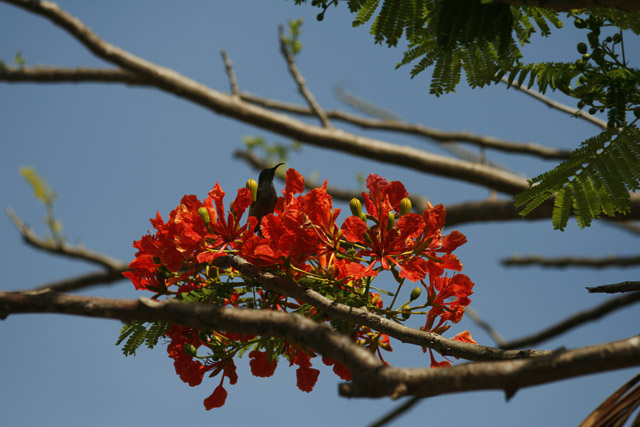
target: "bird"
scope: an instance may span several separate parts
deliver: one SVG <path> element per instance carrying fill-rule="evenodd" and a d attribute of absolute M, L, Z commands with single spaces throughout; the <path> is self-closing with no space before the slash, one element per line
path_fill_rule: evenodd
<path fill-rule="evenodd" d="M 285 163 L 280 163 L 271 168 L 263 169 L 259 175 L 256 199 L 250 206 L 249 211 L 249 216 L 257 217 L 258 223 L 254 231 L 260 231 L 260 223 L 262 218 L 274 211 L 277 199 L 277 194 L 273 182 L 276 170 L 280 166 Z"/>

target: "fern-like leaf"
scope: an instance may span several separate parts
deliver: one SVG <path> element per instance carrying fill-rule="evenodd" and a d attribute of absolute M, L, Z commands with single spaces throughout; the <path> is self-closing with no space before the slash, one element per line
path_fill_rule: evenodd
<path fill-rule="evenodd" d="M 626 126 L 622 131 L 608 130 L 583 142 L 580 147 L 573 152 L 569 159 L 550 171 L 544 173 L 530 180 L 531 188 L 515 197 L 517 207 L 527 205 L 520 213 L 525 216 L 552 195 L 556 194 L 552 219 L 555 228 L 563 230 L 567 223 L 569 206 L 573 206 L 573 212 L 580 227 L 587 227 L 602 214 L 612 216 L 618 213 L 627 213 L 629 209 L 629 191 L 634 191 L 640 188 L 640 130 L 634 126 Z"/>

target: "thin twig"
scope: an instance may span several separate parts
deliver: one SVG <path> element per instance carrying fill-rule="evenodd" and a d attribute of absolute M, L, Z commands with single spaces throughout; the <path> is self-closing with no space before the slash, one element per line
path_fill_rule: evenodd
<path fill-rule="evenodd" d="M 278 28 L 279 34 L 280 50 L 288 65 L 288 68 L 298 87 L 299 91 L 303 96 L 314 113 L 318 117 L 325 128 L 332 128 L 332 127 L 326 114 L 317 102 L 312 94 L 307 87 L 304 79 L 298 70 L 292 53 L 288 51 L 284 34 L 284 28 L 280 24 Z"/>
<path fill-rule="evenodd" d="M 95 252 L 83 247 L 69 245 L 65 243 L 61 244 L 51 241 L 46 241 L 38 236 L 23 222 L 11 208 L 7 208 L 6 212 L 9 217 L 22 236 L 26 243 L 38 249 L 51 253 L 75 259 L 79 259 L 99 265 L 110 271 L 122 271 L 129 266 L 121 261 L 120 261 L 101 253 Z"/>
<path fill-rule="evenodd" d="M 476 134 L 465 131 L 445 131 L 418 124 L 406 123 L 398 121 L 371 119 L 339 110 L 327 110 L 326 113 L 328 117 L 358 126 L 362 128 L 401 132 L 429 138 L 444 143 L 465 142 L 479 146 L 506 152 L 524 154 L 549 159 L 556 159 L 563 160 L 568 158 L 570 151 L 551 148 L 532 143 L 521 143 L 508 141 L 489 136 Z M 275 110 L 301 115 L 313 115 L 312 109 L 295 104 L 263 98 L 246 92 L 241 92 L 241 98 L 251 103 Z"/>
<path fill-rule="evenodd" d="M 466 307 L 465 314 L 469 316 L 474 323 L 475 324 L 482 329 L 493 339 L 496 344 L 500 347 L 507 343 L 507 342 L 501 334 L 487 322 L 481 318 L 476 310 L 470 307 Z"/>
<path fill-rule="evenodd" d="M 640 300 L 640 292 L 635 292 L 612 298 L 597 306 L 580 312 L 575 313 L 566 319 L 550 327 L 531 335 L 512 340 L 500 345 L 500 348 L 507 349 L 515 349 L 535 345 L 556 336 L 560 335 L 568 330 L 581 325 L 587 322 L 592 321 L 626 306 L 633 304 Z"/>
<path fill-rule="evenodd" d="M 512 82 L 511 86 L 528 95 L 546 104 L 550 107 L 569 114 L 575 116 L 579 117 L 599 127 L 604 130 L 607 130 L 607 122 L 601 119 L 587 113 L 579 109 L 574 108 L 553 100 L 543 95 L 542 94 L 523 85 L 518 85 L 517 82 Z M 508 79 L 502 76 L 501 81 L 508 85 Z"/>
<path fill-rule="evenodd" d="M 640 281 L 625 281 L 619 283 L 613 284 L 601 285 L 593 287 L 586 287 L 589 293 L 618 293 L 640 291 Z"/>
<path fill-rule="evenodd" d="M 231 92 L 235 97 L 239 97 L 240 95 L 237 83 L 236 75 L 232 65 L 232 63 L 227 54 L 224 48 L 221 53 L 225 67 L 226 72 L 228 76 Z"/>
<path fill-rule="evenodd" d="M 128 270 L 128 266 L 119 270 L 110 270 L 102 272 L 96 272 L 47 283 L 41 285 L 32 290 L 35 291 L 49 290 L 53 292 L 67 292 L 80 290 L 99 285 L 111 284 L 125 279 L 122 273 Z"/>
<path fill-rule="evenodd" d="M 335 87 L 334 92 L 340 101 L 357 110 L 376 119 L 380 120 L 384 123 L 392 122 L 406 125 L 407 123 L 394 113 L 373 103 L 345 90 L 340 87 Z M 494 167 L 512 172 L 509 168 L 491 161 L 487 161 L 485 153 L 479 154 L 466 148 L 460 143 L 453 141 L 438 140 L 432 138 L 428 138 L 430 141 L 438 143 L 439 148 L 457 157 L 471 162 L 487 164 Z M 485 147 L 479 146 L 481 152 Z"/>
<path fill-rule="evenodd" d="M 370 427 L 382 427 L 387 425 L 396 419 L 400 416 L 406 413 L 418 403 L 423 399 L 419 397 L 411 397 L 406 400 L 401 404 L 384 415 L 377 420 L 370 424 Z"/>
<path fill-rule="evenodd" d="M 602 258 L 583 257 L 573 256 L 554 258 L 548 258 L 535 255 L 529 256 L 514 256 L 501 260 L 501 264 L 505 266 L 524 266 L 535 265 L 545 267 L 563 268 L 570 267 L 602 268 L 615 267 L 632 267 L 640 264 L 640 255 L 627 257 L 619 256 L 610 256 Z"/>

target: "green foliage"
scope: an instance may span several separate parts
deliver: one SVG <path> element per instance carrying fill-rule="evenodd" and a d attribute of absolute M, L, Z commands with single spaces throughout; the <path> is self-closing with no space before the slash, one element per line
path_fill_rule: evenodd
<path fill-rule="evenodd" d="M 121 330 L 116 345 L 119 345 L 126 340 L 122 350 L 125 356 L 135 355 L 136 351 L 142 344 L 146 344 L 148 348 L 153 348 L 164 334 L 168 328 L 167 324 L 163 322 L 152 322 L 154 323 L 136 321 L 129 324 L 125 324 Z"/>
<path fill-rule="evenodd" d="M 593 218 L 599 218 L 601 214 L 613 216 L 617 213 L 629 213 L 629 191 L 634 191 L 640 188 L 640 131 L 633 123 L 620 131 L 612 129 L 603 132 L 597 136 L 584 141 L 578 149 L 573 152 L 570 158 L 551 171 L 546 172 L 530 180 L 530 189 L 516 196 L 516 206 L 526 205 L 521 214 L 526 215 L 555 193 L 556 195 L 552 220 L 554 228 L 563 230 L 566 226 L 572 209 L 580 228 L 589 226 Z"/>
<path fill-rule="evenodd" d="M 298 54 L 302 51 L 302 44 L 299 39 L 301 32 L 300 28 L 303 22 L 301 18 L 295 20 L 288 20 L 288 36 L 284 36 L 284 39 L 287 50 L 288 53 L 294 56 Z"/>
<path fill-rule="evenodd" d="M 46 180 L 36 172 L 35 168 L 22 166 L 19 170 L 19 172 L 32 188 L 35 197 L 46 206 L 46 213 L 44 220 L 48 227 L 50 234 L 49 238 L 55 243 L 59 245 L 63 244 L 65 240 L 62 230 L 63 226 L 61 221 L 56 220 L 53 209 L 57 194 L 51 188 Z"/>
<path fill-rule="evenodd" d="M 429 92 L 437 96 L 454 91 L 464 71 L 468 85 L 473 88 L 485 86 L 506 77 L 509 83 L 534 87 L 540 92 L 559 91 L 575 99 L 578 108 L 588 110 L 590 114 L 606 113 L 608 131 L 582 143 L 568 161 L 532 180 L 533 187 L 516 197 L 518 204 L 527 206 L 521 213 L 525 215 L 555 194 L 553 226 L 563 230 L 572 211 L 581 227 L 588 226 L 594 217 L 629 211 L 629 192 L 638 188 L 638 155 L 640 141 L 636 126 L 627 122 L 630 111 L 640 120 L 640 70 L 629 66 L 624 45 L 624 35 L 640 34 L 640 13 L 601 8 L 569 11 L 566 16 L 578 29 L 585 30 L 585 41 L 578 43 L 574 61 L 569 54 L 566 62 L 523 63 L 519 47 L 529 43 L 535 32 L 547 37 L 554 28 L 562 28 L 562 22 L 557 12 L 542 8 L 510 5 L 489 0 L 361 0 L 349 2 L 349 10 L 355 14 L 354 27 L 373 21 L 371 29 L 375 42 L 394 46 L 405 36 L 409 45 L 397 67 L 413 63 L 410 76 L 414 77 L 428 69 L 432 70 Z M 311 4 L 326 9 L 333 1 L 313 0 Z"/>

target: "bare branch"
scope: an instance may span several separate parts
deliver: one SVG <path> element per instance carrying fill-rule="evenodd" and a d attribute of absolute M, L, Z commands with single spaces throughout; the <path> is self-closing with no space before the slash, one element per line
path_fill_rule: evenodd
<path fill-rule="evenodd" d="M 514 256 L 501 260 L 502 265 L 509 266 L 521 266 L 536 265 L 544 267 L 552 267 L 556 268 L 575 267 L 599 268 L 618 267 L 632 267 L 640 264 L 640 256 L 631 256 L 627 257 L 617 256 L 611 256 L 603 258 L 596 258 L 572 256 L 555 258 L 548 258 L 535 255 L 529 256 Z"/>
<path fill-rule="evenodd" d="M 403 403 L 372 423 L 369 427 L 381 427 L 385 426 L 410 410 L 414 406 L 423 399 L 419 397 L 410 397 Z"/>
<path fill-rule="evenodd" d="M 333 128 L 329 121 L 326 114 L 317 102 L 312 94 L 307 87 L 304 79 L 298 70 L 294 60 L 294 57 L 292 53 L 288 51 L 284 34 L 284 30 L 281 24 L 278 28 L 279 34 L 280 49 L 283 56 L 287 62 L 289 71 L 296 83 L 300 92 L 306 100 L 314 114 L 318 117 L 325 128 Z"/>
<path fill-rule="evenodd" d="M 524 217 L 520 216 L 513 200 L 500 199 L 496 200 L 489 200 L 468 202 L 447 206 L 447 226 L 466 223 L 499 221 L 512 220 L 534 220 L 551 218 L 553 207 L 553 202 L 549 200 Z M 633 192 L 630 196 L 630 203 L 631 211 L 626 215 L 617 214 L 614 218 L 605 217 L 606 221 L 616 221 L 627 222 L 632 219 L 640 219 L 640 194 Z"/>
<path fill-rule="evenodd" d="M 518 85 L 517 82 L 512 82 L 511 86 L 528 95 L 546 104 L 550 107 L 569 114 L 573 116 L 579 117 L 599 127 L 604 130 L 607 130 L 607 122 L 597 117 L 587 113 L 579 109 L 574 108 L 549 98 L 536 91 L 526 87 L 525 85 Z M 501 81 L 509 85 L 508 79 L 502 76 Z"/>
<path fill-rule="evenodd" d="M 381 368 L 382 364 L 370 352 L 347 337 L 332 330 L 328 325 L 315 322 L 304 317 L 281 312 L 251 309 L 240 309 L 207 304 L 192 304 L 175 301 L 165 302 L 143 298 L 136 300 L 111 299 L 60 294 L 49 292 L 16 293 L 0 292 L 0 319 L 6 318 L 9 314 L 20 313 L 59 313 L 121 320 L 160 321 L 198 329 L 218 329 L 228 331 L 286 338 L 317 350 L 345 365 L 354 373 L 367 369 Z"/>
<path fill-rule="evenodd" d="M 226 72 L 228 76 L 231 90 L 231 92 L 234 96 L 238 97 L 240 96 L 235 73 L 233 69 L 232 63 L 227 54 L 225 50 L 221 50 L 221 54 L 225 67 Z"/>
<path fill-rule="evenodd" d="M 363 308 L 356 308 L 337 303 L 310 289 L 304 288 L 286 279 L 261 270 L 247 261 L 235 255 L 230 255 L 225 258 L 230 266 L 241 272 L 244 276 L 255 280 L 267 289 L 286 295 L 314 306 L 329 317 L 356 322 L 393 337 L 403 342 L 431 348 L 442 354 L 472 360 L 500 360 L 527 357 L 540 357 L 551 353 L 547 351 L 530 350 L 514 351 L 510 350 L 506 351 L 484 346 L 470 344 L 444 338 L 437 334 L 411 328 L 382 317 L 370 312 Z"/>
<path fill-rule="evenodd" d="M 418 124 L 412 124 L 394 120 L 383 120 L 367 118 L 339 110 L 327 110 L 326 113 L 328 117 L 361 127 L 361 128 L 401 132 L 408 134 L 424 137 L 443 143 L 466 142 L 481 147 L 512 153 L 517 153 L 535 156 L 547 159 L 558 159 L 563 160 L 568 158 L 570 151 L 551 148 L 531 143 L 520 143 L 508 141 L 488 136 L 476 134 L 465 131 L 445 131 Z M 243 100 L 268 108 L 295 114 L 308 116 L 313 114 L 311 109 L 299 105 L 263 98 L 243 91 L 241 95 Z"/>
<path fill-rule="evenodd" d="M 33 290 L 36 291 L 41 291 L 48 290 L 54 292 L 66 292 L 75 291 L 98 285 L 111 284 L 125 279 L 126 278 L 121 274 L 129 269 L 126 267 L 119 270 L 111 270 L 100 272 L 91 273 L 70 278 L 46 283 Z"/>
<path fill-rule="evenodd" d="M 317 323 L 309 319 L 283 312 L 233 308 L 213 305 L 176 302 L 162 302 L 145 298 L 137 300 L 121 300 L 59 294 L 49 292 L 29 293 L 0 292 L 0 319 L 15 313 L 58 313 L 123 320 L 162 321 L 197 329 L 218 329 L 227 331 L 280 337 L 297 342 L 339 362 L 351 370 L 353 382 L 340 384 L 339 391 L 342 396 L 355 397 L 399 397 L 407 395 L 426 397 L 455 392 L 500 389 L 504 390 L 508 398 L 521 388 L 579 376 L 640 365 L 640 335 L 620 341 L 589 347 L 551 352 L 542 357 L 469 363 L 441 369 L 391 368 L 385 366 L 367 350 L 325 324 Z"/>
<path fill-rule="evenodd" d="M 15 213 L 12 208 L 7 208 L 6 212 L 9 217 L 21 234 L 26 243 L 38 249 L 55 254 L 71 258 L 83 260 L 95 264 L 99 265 L 112 272 L 123 271 L 128 268 L 127 264 L 103 254 L 95 252 L 83 247 L 73 246 L 65 243 L 60 244 L 42 239 L 33 232 Z"/>
<path fill-rule="evenodd" d="M 507 398 L 512 397 L 521 388 L 547 383 L 589 374 L 640 365 L 640 336 L 635 336 L 624 340 L 571 350 L 560 350 L 542 358 L 502 361 L 466 363 L 448 368 L 438 369 L 427 369 L 389 368 L 380 370 L 374 375 L 366 375 L 355 377 L 352 383 L 344 383 L 339 386 L 340 395 L 348 397 L 380 397 L 384 396 L 399 397 L 408 395 L 426 397 L 471 390 L 504 390 Z"/>
<path fill-rule="evenodd" d="M 73 68 L 49 67 L 42 66 L 18 68 L 16 67 L 6 66 L 0 69 L 0 81 L 15 82 L 63 83 L 73 82 L 77 83 L 84 82 L 117 83 L 123 83 L 132 85 L 155 86 L 152 81 L 134 73 L 120 69 L 94 68 L 83 67 Z"/>
<path fill-rule="evenodd" d="M 575 313 L 566 319 L 548 328 L 534 334 L 524 337 L 506 342 L 500 345 L 500 348 L 507 349 L 515 349 L 535 345 L 565 332 L 570 329 L 601 317 L 626 306 L 633 304 L 640 300 L 640 292 L 634 292 L 613 298 L 593 308 Z"/>
<path fill-rule="evenodd" d="M 468 315 L 475 324 L 486 332 L 494 341 L 498 346 L 502 347 L 507 342 L 502 335 L 487 322 L 481 318 L 478 312 L 474 309 L 468 306 L 465 311 L 465 315 Z"/>
<path fill-rule="evenodd" d="M 612 8 L 627 11 L 635 11 L 640 10 L 640 3 L 636 0 L 498 0 L 498 1 L 519 6 L 528 6 L 539 7 L 559 11 L 567 11 L 577 9 Z"/>
<path fill-rule="evenodd" d="M 614 293 L 629 292 L 640 291 L 640 281 L 625 281 L 620 283 L 612 284 L 602 285 L 594 287 L 586 287 L 589 293 Z"/>
<path fill-rule="evenodd" d="M 350 133 L 342 130 L 313 126 L 240 100 L 233 96 L 222 93 L 205 86 L 174 71 L 142 59 L 102 40 L 77 19 L 61 9 L 53 3 L 42 0 L 37 2 L 26 0 L 2 0 L 43 16 L 66 30 L 99 57 L 152 81 L 154 85 L 163 90 L 189 100 L 214 112 L 314 145 L 329 149 L 336 150 L 391 164 L 399 165 L 426 173 L 438 174 L 484 186 L 509 194 L 515 194 L 527 189 L 528 185 L 525 179 L 513 174 L 484 165 L 467 162 L 429 153 L 406 146 L 400 146 Z"/>

